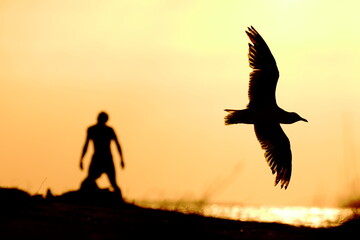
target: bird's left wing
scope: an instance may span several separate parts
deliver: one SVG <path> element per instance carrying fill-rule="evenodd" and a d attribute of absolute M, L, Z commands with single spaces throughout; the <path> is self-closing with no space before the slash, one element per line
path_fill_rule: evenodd
<path fill-rule="evenodd" d="M 269 48 L 264 40 L 258 32 L 252 27 L 247 30 L 246 32 L 251 42 L 249 45 L 249 51 L 248 55 L 250 67 L 253 69 L 250 75 L 249 89 L 248 93 L 249 101 L 248 108 L 262 108 L 277 106 L 275 95 L 276 86 L 279 77 L 279 73 L 276 62 Z"/>
<path fill-rule="evenodd" d="M 289 140 L 279 124 L 275 123 L 270 123 L 266 124 L 254 124 L 255 131 L 257 138 L 265 152 L 265 157 L 267 162 L 271 169 L 273 174 L 276 173 L 275 186 L 280 182 L 281 188 L 287 188 L 291 177 L 292 163 L 292 157 Z"/>

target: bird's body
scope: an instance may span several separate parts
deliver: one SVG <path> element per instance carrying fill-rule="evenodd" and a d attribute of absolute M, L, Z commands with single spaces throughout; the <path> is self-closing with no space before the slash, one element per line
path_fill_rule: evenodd
<path fill-rule="evenodd" d="M 288 112 L 278 107 L 277 108 L 263 109 L 255 109 L 249 108 L 241 110 L 237 110 L 227 109 L 224 111 L 230 112 L 226 118 L 226 124 L 234 124 L 238 123 L 251 124 L 272 123 L 289 124 L 293 123 L 297 121 L 297 115 L 294 113 Z"/>
<path fill-rule="evenodd" d="M 255 29 L 251 27 L 246 32 L 252 43 L 249 43 L 249 59 L 250 67 L 254 70 L 250 73 L 249 92 L 248 90 L 249 102 L 245 110 L 237 110 L 225 109 L 229 113 L 225 118 L 225 125 L 241 123 L 248 124 L 253 124 L 257 138 L 265 152 L 265 157 L 271 169 L 273 174 L 276 173 L 275 186 L 280 182 L 281 187 L 287 188 L 290 180 L 292 168 L 292 157 L 289 140 L 281 128 L 280 124 L 290 124 L 299 121 L 307 121 L 294 112 L 288 112 L 280 108 L 277 104 L 275 94 L 276 87 L 279 76 L 279 72 L 274 58 L 269 48 L 263 39 Z"/>

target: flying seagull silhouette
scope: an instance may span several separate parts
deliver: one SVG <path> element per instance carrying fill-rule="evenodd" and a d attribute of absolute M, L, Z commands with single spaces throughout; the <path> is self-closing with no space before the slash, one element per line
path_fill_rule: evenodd
<path fill-rule="evenodd" d="M 253 124 L 256 136 L 261 146 L 265 151 L 264 155 L 267 162 L 270 167 L 273 174 L 276 173 L 275 186 L 280 182 L 281 188 L 287 188 L 291 177 L 292 165 L 292 156 L 290 146 L 290 141 L 279 124 L 291 124 L 300 121 L 308 121 L 294 112 L 288 112 L 280 108 L 277 104 L 275 94 L 277 84 L 279 76 L 279 72 L 274 58 L 269 48 L 266 43 L 257 31 L 251 25 L 246 33 L 252 43 L 249 43 L 249 66 L 253 69 L 250 75 L 249 88 L 248 92 L 249 102 L 246 109 L 240 110 L 224 109 L 229 113 L 225 118 L 225 125 L 241 123 L 248 124 Z"/>

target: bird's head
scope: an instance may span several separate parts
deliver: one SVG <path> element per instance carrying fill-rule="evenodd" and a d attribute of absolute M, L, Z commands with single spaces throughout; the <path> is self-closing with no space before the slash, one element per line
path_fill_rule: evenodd
<path fill-rule="evenodd" d="M 289 112 L 291 113 L 287 114 L 286 118 L 283 120 L 286 120 L 282 123 L 286 123 L 289 124 L 294 123 L 298 121 L 301 121 L 308 122 L 307 120 L 301 117 L 296 113 L 294 112 Z"/>

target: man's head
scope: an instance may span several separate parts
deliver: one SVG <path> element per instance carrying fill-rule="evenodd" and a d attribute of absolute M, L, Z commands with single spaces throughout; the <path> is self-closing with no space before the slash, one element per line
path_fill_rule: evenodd
<path fill-rule="evenodd" d="M 108 120 L 109 119 L 108 114 L 104 112 L 100 112 L 97 119 L 98 121 L 98 123 L 103 124 L 105 124 Z"/>

